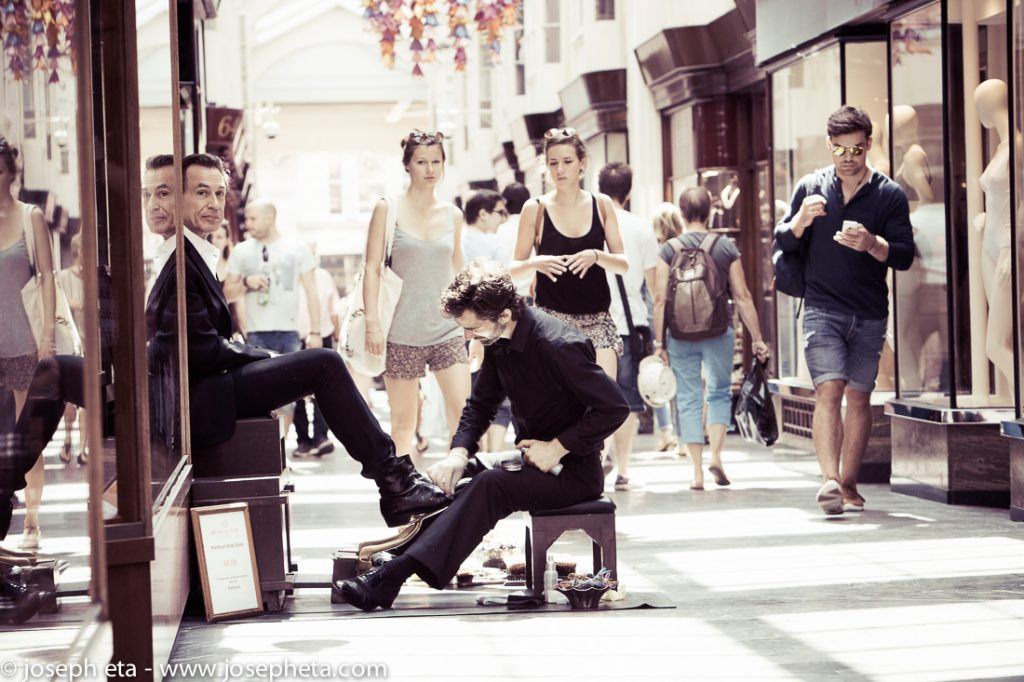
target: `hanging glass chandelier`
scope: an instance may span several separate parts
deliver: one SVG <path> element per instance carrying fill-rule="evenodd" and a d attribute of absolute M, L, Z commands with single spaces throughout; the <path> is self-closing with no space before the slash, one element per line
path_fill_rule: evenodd
<path fill-rule="evenodd" d="M 455 71 L 464 71 L 467 63 L 467 48 L 471 41 L 469 26 L 474 21 L 489 63 L 494 64 L 500 60 L 501 39 L 505 29 L 520 26 L 520 0 L 475 0 L 475 12 L 471 15 L 471 0 L 363 0 L 365 17 L 371 31 L 377 34 L 383 61 L 388 68 L 393 68 L 396 60 L 396 45 L 409 51 L 413 76 L 423 76 L 422 64 L 436 61 L 440 52 L 450 50 Z"/>

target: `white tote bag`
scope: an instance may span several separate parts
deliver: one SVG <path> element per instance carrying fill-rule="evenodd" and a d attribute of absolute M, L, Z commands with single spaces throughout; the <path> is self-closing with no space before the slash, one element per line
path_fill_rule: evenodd
<path fill-rule="evenodd" d="M 29 320 L 32 333 L 38 347 L 42 336 L 44 311 L 42 285 L 42 276 L 37 267 L 34 232 L 31 216 L 31 206 L 27 205 L 23 214 L 23 229 L 29 261 L 32 269 L 32 277 L 21 290 L 22 301 Z M 69 304 L 57 277 L 54 275 L 55 303 L 54 338 L 56 353 L 62 355 L 82 355 L 80 336 L 75 326 Z"/>
<path fill-rule="evenodd" d="M 366 348 L 366 321 L 364 295 L 364 284 L 365 272 L 368 264 L 364 262 L 361 270 L 356 278 L 349 308 L 342 323 L 340 352 L 355 371 L 370 376 L 377 376 L 385 371 L 386 361 L 386 349 L 383 355 L 373 355 Z M 382 262 L 373 266 L 380 269 L 380 285 L 377 310 L 381 329 L 386 341 L 403 285 L 401 278 L 389 266 L 396 225 L 395 200 L 385 197 L 387 206 L 384 256 Z"/>

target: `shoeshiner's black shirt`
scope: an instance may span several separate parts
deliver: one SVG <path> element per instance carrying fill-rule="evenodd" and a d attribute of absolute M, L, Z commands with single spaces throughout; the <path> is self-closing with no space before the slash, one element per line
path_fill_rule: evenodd
<path fill-rule="evenodd" d="M 493 345 L 485 347 L 484 360 L 471 395 L 465 407 L 451 447 L 465 447 L 471 456 L 478 451 L 478 442 L 491 424 L 500 405 L 507 396 L 511 403 L 513 423 L 517 439 L 558 440 L 569 452 L 568 456 L 598 453 L 605 440 L 624 422 L 629 413 L 627 403 L 618 386 L 596 362 L 596 353 L 591 343 L 579 330 L 535 308 L 528 307 L 518 321 L 510 340 L 500 339 Z"/>

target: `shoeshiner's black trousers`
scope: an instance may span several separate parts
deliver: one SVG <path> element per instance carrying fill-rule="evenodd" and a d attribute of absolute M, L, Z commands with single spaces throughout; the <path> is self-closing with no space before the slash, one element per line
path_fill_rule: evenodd
<path fill-rule="evenodd" d="M 414 542 L 404 554 L 413 558 L 427 570 L 417 572 L 432 588 L 443 589 L 456 574 L 461 564 L 475 549 L 486 534 L 502 519 L 517 511 L 537 511 L 562 508 L 600 497 L 604 488 L 604 477 L 598 453 L 581 456 L 568 456 L 562 460 L 564 467 L 559 475 L 548 474 L 528 465 L 520 471 L 508 471 L 498 468 L 487 470 L 474 477 L 468 485 L 457 494 L 454 500 Z"/>
<path fill-rule="evenodd" d="M 264 416 L 273 410 L 312 394 L 317 401 L 328 425 L 352 457 L 363 465 L 363 475 L 371 478 L 394 451 L 391 439 L 382 429 L 360 394 L 337 351 L 323 349 L 310 349 L 253 362 L 232 371 L 237 418 Z M 39 362 L 29 390 L 25 406 L 12 434 L 0 434 L 0 491 L 15 491 L 25 487 L 25 476 L 55 433 L 67 402 L 81 406 L 83 402 L 83 359 L 75 356 L 56 356 Z"/>

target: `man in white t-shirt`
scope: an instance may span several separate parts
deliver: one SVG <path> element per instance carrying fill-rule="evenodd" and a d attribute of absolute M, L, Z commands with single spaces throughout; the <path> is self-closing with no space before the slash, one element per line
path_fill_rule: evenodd
<path fill-rule="evenodd" d="M 321 316 L 321 320 L 318 331 L 321 336 L 324 348 L 334 348 L 340 333 L 340 319 L 338 310 L 339 294 L 332 275 L 325 269 L 319 266 L 319 258 L 315 241 L 307 244 L 316 265 L 314 272 Z M 310 423 L 307 413 L 306 402 L 303 398 L 295 403 L 294 425 L 297 437 L 297 447 L 293 454 L 298 457 L 321 456 L 334 451 L 334 445 L 328 435 L 328 428 L 317 403 L 310 399 L 313 407 L 312 436 L 310 432 Z M 298 328 L 300 338 L 306 338 L 312 332 L 304 287 L 299 287 Z"/>
<path fill-rule="evenodd" d="M 224 293 L 229 302 L 245 295 L 245 323 L 247 344 L 280 353 L 297 352 L 302 346 L 298 325 L 299 291 L 300 286 L 305 290 L 309 319 L 320 320 L 321 316 L 314 272 L 315 263 L 309 248 L 301 241 L 281 235 L 276 225 L 277 210 L 271 202 L 262 200 L 249 203 L 245 209 L 245 226 L 249 238 L 235 246 L 228 260 Z M 323 345 L 320 330 L 313 330 L 305 339 L 306 348 L 319 348 Z M 286 437 L 292 422 L 294 404 L 280 409 Z"/>
<path fill-rule="evenodd" d="M 521 212 L 523 205 L 531 198 L 529 190 L 523 183 L 514 182 L 506 186 L 501 193 L 505 203 L 505 207 L 509 214 L 508 219 L 497 228 L 497 237 L 500 247 L 502 258 L 497 259 L 506 268 L 510 266 L 517 239 Z M 513 278 L 517 293 L 532 300 L 532 286 L 535 276 L 531 273 L 523 277 Z"/>
<path fill-rule="evenodd" d="M 613 435 L 617 471 L 615 490 L 629 490 L 628 464 L 638 427 L 638 414 L 644 411 L 645 405 L 639 393 L 637 383 L 638 365 L 646 350 L 634 347 L 636 341 L 631 342 L 629 324 L 623 303 L 622 292 L 624 288 L 633 327 L 646 328 L 646 337 L 650 339 L 650 322 L 643 292 L 645 281 L 650 292 L 654 290 L 654 276 L 658 258 L 658 246 L 651 224 L 624 209 L 632 189 L 632 170 L 625 163 L 613 162 L 603 167 L 599 174 L 599 191 L 607 195 L 612 199 L 626 255 L 630 265 L 626 274 L 621 276 L 622 288 L 619 283 L 621 277 L 607 272 L 611 298 L 610 312 L 624 343 L 624 353 L 618 358 L 617 381 L 629 405 L 630 415 Z"/>
<path fill-rule="evenodd" d="M 466 202 L 464 211 L 465 227 L 462 232 L 461 242 L 464 259 L 467 264 L 478 258 L 492 259 L 501 262 L 504 257 L 502 246 L 498 239 L 496 232 L 499 226 L 508 216 L 504 201 L 498 192 L 486 189 L 476 191 Z"/>

